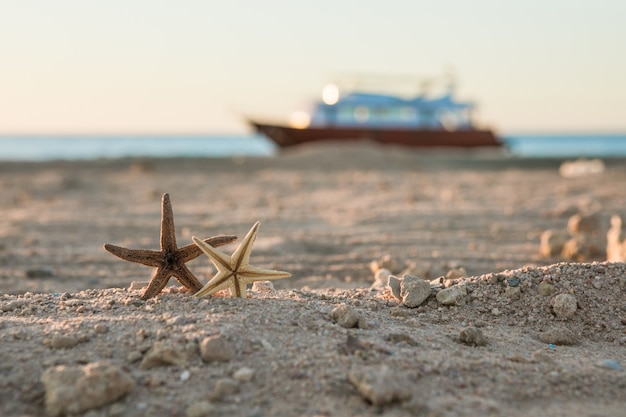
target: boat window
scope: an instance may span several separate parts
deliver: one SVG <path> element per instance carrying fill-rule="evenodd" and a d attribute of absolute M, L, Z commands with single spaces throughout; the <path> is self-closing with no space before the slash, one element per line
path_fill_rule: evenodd
<path fill-rule="evenodd" d="M 357 106 L 354 110 L 354 118 L 359 122 L 364 122 L 368 120 L 370 115 L 370 112 L 367 106 Z"/>

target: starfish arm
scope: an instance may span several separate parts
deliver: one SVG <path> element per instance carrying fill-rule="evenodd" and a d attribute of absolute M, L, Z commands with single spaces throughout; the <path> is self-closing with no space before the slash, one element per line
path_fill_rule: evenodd
<path fill-rule="evenodd" d="M 219 271 L 228 271 L 232 273 L 233 269 L 231 265 L 232 261 L 231 262 L 232 257 L 225 254 L 219 251 L 203 241 L 193 236 L 192 239 L 197 246 L 209 257 L 211 261 Z"/>
<path fill-rule="evenodd" d="M 232 255 L 231 257 L 236 263 L 234 267 L 235 270 L 244 269 L 249 265 L 249 261 L 253 245 L 254 244 L 260 223 L 258 220 L 252 227 L 248 233 L 241 242 L 239 246 Z"/>
<path fill-rule="evenodd" d="M 235 281 L 230 289 L 231 295 L 231 297 L 246 298 L 247 298 L 247 284 L 241 279 L 237 279 L 235 284 Z"/>
<path fill-rule="evenodd" d="M 116 256 L 127 261 L 138 263 L 148 266 L 159 267 L 162 262 L 162 257 L 161 252 L 150 250 L 129 249 L 109 244 L 105 244 L 103 249 Z"/>
<path fill-rule="evenodd" d="M 233 278 L 232 272 L 226 271 L 222 271 L 215 275 L 204 287 L 194 294 L 194 296 L 199 297 L 208 296 L 213 294 L 223 289 L 231 288 L 232 284 Z"/>
<path fill-rule="evenodd" d="M 239 273 L 240 280 L 247 284 L 251 284 L 257 281 L 274 280 L 282 279 L 291 277 L 291 273 L 281 271 L 266 269 L 250 266 L 246 270 Z"/>
<path fill-rule="evenodd" d="M 179 259 L 181 259 L 181 262 L 187 262 L 197 257 L 202 254 L 202 250 L 194 243 L 191 243 L 179 249 Z M 238 238 L 233 235 L 220 235 L 204 239 L 204 242 L 208 244 L 213 247 L 217 247 L 225 245 L 233 242 Z"/>
<path fill-rule="evenodd" d="M 148 286 L 141 296 L 141 300 L 146 300 L 155 296 L 161 292 L 166 285 L 168 281 L 171 276 L 171 271 L 159 268 L 152 277 Z"/>
<path fill-rule="evenodd" d="M 172 208 L 168 192 L 162 195 L 162 203 L 161 226 L 160 239 L 161 249 L 166 250 L 173 250 L 177 249 Z"/>
<path fill-rule="evenodd" d="M 173 271 L 173 275 L 180 284 L 194 293 L 198 291 L 202 288 L 202 285 L 189 269 L 183 264 Z"/>

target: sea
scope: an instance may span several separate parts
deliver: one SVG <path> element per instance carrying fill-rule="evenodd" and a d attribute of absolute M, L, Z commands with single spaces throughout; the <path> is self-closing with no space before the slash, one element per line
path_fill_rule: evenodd
<path fill-rule="evenodd" d="M 109 159 L 137 157 L 148 158 L 173 157 L 211 157 L 270 156 L 280 152 L 270 140 L 258 135 L 153 136 L 43 136 L 0 136 L 0 161 L 33 161 Z M 626 157 L 626 133 L 624 134 L 544 134 L 504 135 L 502 139 L 507 147 L 507 154 L 513 157 L 542 158 L 589 158 L 594 157 L 605 158 Z"/>

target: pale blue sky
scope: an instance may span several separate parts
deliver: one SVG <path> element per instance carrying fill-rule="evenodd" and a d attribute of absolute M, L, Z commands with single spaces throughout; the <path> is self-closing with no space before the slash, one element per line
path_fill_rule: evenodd
<path fill-rule="evenodd" d="M 309 99 L 318 99 L 323 85 L 339 73 L 370 73 L 438 75 L 451 66 L 459 77 L 459 98 L 475 100 L 480 106 L 480 120 L 503 133 L 573 131 L 626 131 L 626 0 L 522 0 L 359 1 L 321 0 L 306 2 L 279 0 L 250 1 L 138 0 L 0 0 L 0 133 L 244 133 L 247 127 L 242 116 L 247 114 L 281 118 Z"/>

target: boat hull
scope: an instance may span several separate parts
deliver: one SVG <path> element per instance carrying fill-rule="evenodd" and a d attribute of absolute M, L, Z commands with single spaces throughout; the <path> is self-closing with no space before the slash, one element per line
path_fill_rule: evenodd
<path fill-rule="evenodd" d="M 499 147 L 503 145 L 490 130 L 463 130 L 447 131 L 443 130 L 374 128 L 344 127 L 312 127 L 301 129 L 277 125 L 259 123 L 251 121 L 252 126 L 259 132 L 271 139 L 280 147 L 288 147 L 311 142 L 324 141 L 352 141 L 367 140 L 383 144 L 390 144 L 411 147 L 437 147 L 460 148 L 493 147 Z"/>

